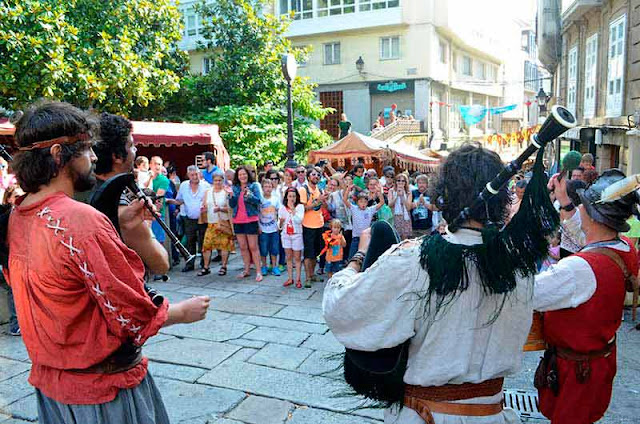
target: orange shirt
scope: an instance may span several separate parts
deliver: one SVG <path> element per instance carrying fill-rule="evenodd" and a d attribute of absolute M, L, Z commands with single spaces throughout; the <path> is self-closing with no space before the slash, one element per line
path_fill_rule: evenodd
<path fill-rule="evenodd" d="M 338 237 L 334 237 L 329 234 L 328 237 L 329 239 L 327 245 L 326 257 L 326 261 L 329 263 L 338 262 L 343 260 L 343 253 L 344 249 L 341 244 L 346 244 L 346 241 L 343 235 L 341 233 Z"/>
<path fill-rule="evenodd" d="M 324 219 L 321 210 L 316 210 L 310 209 L 305 211 L 304 217 L 302 223 L 303 227 L 316 229 L 317 228 L 322 228 L 324 224 Z M 298 189 L 301 203 L 306 206 L 310 206 L 314 200 L 320 197 L 321 193 L 320 189 L 316 186 L 315 190 L 311 189 L 311 187 L 307 186 L 309 190 L 310 195 L 308 199 L 307 193 L 307 189 L 303 186 Z"/>
<path fill-rule="evenodd" d="M 144 266 L 137 254 L 124 245 L 110 221 L 102 213 L 59 192 L 29 206 L 18 206 L 11 214 L 8 230 L 8 242 L 10 250 L 8 280 L 12 288 L 23 339 L 33 365 L 31 371 L 29 382 L 47 396 L 64 404 L 98 404 L 113 400 L 120 389 L 136 387 L 147 374 L 147 358 L 129 371 L 113 374 L 81 374 L 67 370 L 88 368 L 102 361 L 128 340 L 140 346 L 150 337 L 156 334 L 168 317 L 168 301 L 158 308 L 152 303 L 143 286 Z"/>

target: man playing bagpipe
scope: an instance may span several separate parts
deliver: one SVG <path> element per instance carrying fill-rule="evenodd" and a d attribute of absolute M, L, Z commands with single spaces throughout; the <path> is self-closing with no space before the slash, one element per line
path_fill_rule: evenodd
<path fill-rule="evenodd" d="M 23 337 L 32 365 L 29 381 L 36 389 L 40 424 L 99 423 L 156 424 L 169 422 L 161 397 L 147 368 L 147 359 L 141 356 L 141 346 L 163 326 L 202 320 L 210 303 L 208 297 L 195 297 L 172 306 L 165 300 L 159 305 L 154 304 L 144 288 L 144 266 L 139 256 L 125 245 L 107 217 L 92 207 L 72 199 L 75 192 L 89 190 L 95 182 L 94 167 L 96 157 L 93 151 L 95 129 L 90 116 L 68 104 L 50 102 L 32 106 L 16 124 L 15 137 L 19 150 L 12 165 L 19 183 L 27 194 L 19 200 L 8 221 L 7 241 L 9 249 L 8 280 L 13 289 Z M 141 206 L 137 213 L 121 215 L 120 228 L 145 226 Z"/>
<path fill-rule="evenodd" d="M 361 239 L 358 252 L 344 270 L 334 275 L 325 288 L 323 303 L 324 316 L 334 335 L 347 349 L 344 363 L 345 379 L 357 393 L 391 406 L 385 411 L 385 423 L 410 424 L 469 424 L 521 423 L 515 411 L 503 407 L 503 377 L 518 373 L 523 359 L 523 347 L 532 323 L 534 277 L 539 262 L 546 257 L 548 250 L 547 236 L 555 231 L 560 220 L 549 198 L 542 161 L 544 145 L 575 124 L 575 118 L 564 108 L 554 106 L 552 114 L 525 152 L 505 168 L 497 154 L 475 145 L 465 145 L 452 152 L 441 166 L 433 197 L 448 224 L 445 234 L 435 234 L 398 244 L 372 260 L 370 250 L 381 250 L 376 244 L 377 225 Z M 526 188 L 518 213 L 504 226 L 511 200 L 506 184 L 528 157 L 539 148 L 533 176 Z"/>
<path fill-rule="evenodd" d="M 583 232 L 586 245 L 577 253 L 563 259 L 535 278 L 534 309 L 544 312 L 544 337 L 547 349 L 536 373 L 535 384 L 539 391 L 540 411 L 555 424 L 589 424 L 599 420 L 607 410 L 611 397 L 613 380 L 616 373 L 616 331 L 620 327 L 626 289 L 632 292 L 638 270 L 638 260 L 634 247 L 618 235 L 629 230 L 627 221 L 638 201 L 638 176 L 625 177 L 621 171 L 613 169 L 604 172 L 588 189 L 578 190 L 581 205 L 575 206 L 567 194 L 566 179 L 552 178 L 551 184 L 562 207 L 561 212 L 564 221 L 578 221 Z"/>

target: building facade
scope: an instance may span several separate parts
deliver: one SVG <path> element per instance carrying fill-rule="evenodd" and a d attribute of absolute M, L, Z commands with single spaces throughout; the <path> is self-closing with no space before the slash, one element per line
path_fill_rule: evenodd
<path fill-rule="evenodd" d="M 564 105 L 576 115 L 578 127 L 567 132 L 564 137 L 565 150 L 570 147 L 585 152 L 590 152 L 596 155 L 596 166 L 599 171 L 614 167 L 620 168 L 627 173 L 640 173 L 640 138 L 635 131 L 630 131 L 629 117 L 640 110 L 640 0 L 566 0 L 562 2 L 561 31 L 561 58 L 554 76 L 557 102 Z"/>
<path fill-rule="evenodd" d="M 431 148 L 450 148 L 465 140 L 482 140 L 486 134 L 516 130 L 537 123 L 537 108 L 533 102 L 526 105 L 537 94 L 539 77 L 532 26 L 510 20 L 496 25 L 493 10 L 481 2 L 462 0 L 274 0 L 270 12 L 281 15 L 287 14 L 294 17 L 286 35 L 295 47 L 308 47 L 311 51 L 305 62 L 299 64 L 298 74 L 317 84 L 318 97 L 322 104 L 337 110 L 317 124 L 337 139 L 340 115 L 344 112 L 352 123 L 353 130 L 368 134 L 377 118 L 382 115 L 387 125 L 392 104 L 401 114 L 415 117 Z M 193 7 L 197 0 L 184 0 L 178 5 L 184 17 L 184 37 L 180 47 L 189 51 L 192 71 L 205 73 L 209 70 L 207 55 L 196 50 L 201 25 Z M 512 103 L 519 105 L 516 110 L 504 115 L 488 115 L 476 125 L 468 125 L 463 121 L 458 105 L 476 105 L 490 108 Z M 513 124 L 503 126 L 503 116 Z"/>

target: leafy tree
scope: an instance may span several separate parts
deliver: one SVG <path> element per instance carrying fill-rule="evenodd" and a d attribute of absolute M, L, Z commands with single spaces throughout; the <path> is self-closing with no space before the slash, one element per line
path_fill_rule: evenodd
<path fill-rule="evenodd" d="M 186 69 L 186 54 L 175 49 L 180 38 L 180 16 L 171 0 L 4 0 L 0 5 L 0 107 L 17 108 L 40 98 L 49 98 L 67 101 L 82 107 L 90 107 L 128 115 L 179 89 L 180 76 Z"/>
<path fill-rule="evenodd" d="M 166 105 L 165 116 L 170 119 L 183 119 L 195 122 L 212 122 L 220 125 L 222 137 L 234 163 L 249 159 L 259 162 L 266 160 L 283 161 L 286 149 L 286 98 L 287 86 L 281 71 L 280 59 L 283 54 L 293 52 L 299 61 L 306 58 L 308 51 L 304 48 L 293 48 L 290 42 L 284 35 L 291 21 L 287 16 L 277 17 L 264 12 L 270 4 L 268 0 L 218 0 L 210 3 L 199 3 L 195 9 L 202 19 L 201 31 L 204 40 L 199 47 L 209 57 L 211 65 L 208 75 L 193 75 L 184 79 L 180 89 Z M 293 82 L 293 102 L 295 115 L 295 136 L 297 157 L 303 158 L 309 149 L 320 147 L 330 142 L 331 138 L 312 123 L 334 110 L 321 107 L 314 92 L 315 85 L 306 78 L 297 77 Z"/>

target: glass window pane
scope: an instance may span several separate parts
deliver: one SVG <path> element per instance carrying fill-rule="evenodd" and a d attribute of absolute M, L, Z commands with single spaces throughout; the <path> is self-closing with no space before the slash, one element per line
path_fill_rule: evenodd
<path fill-rule="evenodd" d="M 328 0 L 318 0 L 318 8 L 327 8 L 328 6 Z"/>
<path fill-rule="evenodd" d="M 340 43 L 336 43 L 335 45 L 334 43 L 334 58 L 333 56 L 334 62 L 332 63 L 339 63 L 341 62 L 340 55 Z"/>
<path fill-rule="evenodd" d="M 328 14 L 327 10 L 317 11 L 318 17 L 324 17 L 328 16 Z"/>
<path fill-rule="evenodd" d="M 618 38 L 622 38 L 623 36 L 623 26 L 622 21 L 618 26 Z"/>
<path fill-rule="evenodd" d="M 387 4 L 387 7 L 391 8 L 394 7 L 398 7 L 399 5 L 399 0 L 389 0 Z"/>
<path fill-rule="evenodd" d="M 361 4 L 360 7 L 360 11 L 369 11 L 371 7 L 371 5 L 369 4 Z"/>
<path fill-rule="evenodd" d="M 396 58 L 400 57 L 399 56 L 399 37 L 394 37 L 392 40 L 392 56 Z"/>
<path fill-rule="evenodd" d="M 330 15 L 340 15 L 342 12 L 343 11 L 339 8 L 332 8 L 334 9 L 330 9 Z"/>
<path fill-rule="evenodd" d="M 340 6 L 341 4 L 341 0 L 331 0 L 331 3 L 329 3 L 333 6 Z"/>
<path fill-rule="evenodd" d="M 619 94 L 621 91 L 621 80 L 622 79 L 618 78 L 616 80 L 616 91 L 615 89 L 616 94 Z"/>
<path fill-rule="evenodd" d="M 345 14 L 350 13 L 354 13 L 355 11 L 355 6 L 349 6 L 344 8 L 344 12 Z"/>

